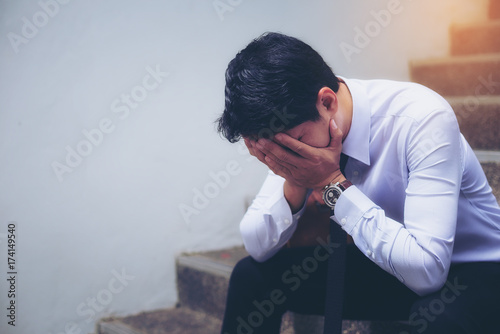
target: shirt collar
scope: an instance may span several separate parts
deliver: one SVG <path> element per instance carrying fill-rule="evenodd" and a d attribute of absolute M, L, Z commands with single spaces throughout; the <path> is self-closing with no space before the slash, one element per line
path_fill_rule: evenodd
<path fill-rule="evenodd" d="M 343 143 L 342 152 L 350 157 L 355 159 L 367 165 L 370 165 L 370 155 L 369 150 L 370 134 L 371 112 L 371 107 L 365 89 L 360 83 L 355 80 L 340 78 L 344 80 L 351 94 L 353 102 L 353 115 L 350 129 L 348 134 Z"/>

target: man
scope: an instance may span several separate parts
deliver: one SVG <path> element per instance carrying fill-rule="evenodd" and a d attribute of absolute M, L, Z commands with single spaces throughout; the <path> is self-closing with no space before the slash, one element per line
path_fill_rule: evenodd
<path fill-rule="evenodd" d="M 250 256 L 237 264 L 231 277 L 222 333 L 279 333 L 282 314 L 288 310 L 309 314 L 322 314 L 324 310 L 326 283 L 326 259 L 336 248 L 320 238 L 317 245 L 306 247 L 287 247 L 311 196 L 323 205 L 324 190 L 337 189 L 330 207 L 334 207 L 334 221 L 344 229 L 355 243 L 347 246 L 344 319 L 389 320 L 408 320 L 414 333 L 499 333 L 495 318 L 500 312 L 500 209 L 476 157 L 460 132 L 453 110 L 441 96 L 419 84 L 379 80 L 357 80 L 337 78 L 318 53 L 300 40 L 277 33 L 267 33 L 254 40 L 231 61 L 226 72 L 225 109 L 219 121 L 219 131 L 232 143 L 243 137 L 250 153 L 269 167 L 270 173 L 240 224 L 244 244 Z M 348 157 L 344 170 L 340 170 L 341 152 Z"/>

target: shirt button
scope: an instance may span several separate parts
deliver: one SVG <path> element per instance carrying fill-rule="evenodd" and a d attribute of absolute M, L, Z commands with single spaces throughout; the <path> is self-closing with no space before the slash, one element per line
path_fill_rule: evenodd
<path fill-rule="evenodd" d="M 288 225 L 292 222 L 288 219 L 284 219 L 284 223 L 287 225 Z"/>
<path fill-rule="evenodd" d="M 343 227 L 347 222 L 346 218 L 342 218 L 340 222 Z"/>
<path fill-rule="evenodd" d="M 370 256 L 371 258 L 372 252 L 371 250 L 367 250 L 366 254 L 369 258 Z"/>
<path fill-rule="evenodd" d="M 354 171 L 353 174 L 354 176 L 358 176 L 359 174 L 359 172 L 358 171 Z"/>
<path fill-rule="evenodd" d="M 273 238 L 273 242 L 276 243 L 278 242 L 278 239 L 277 238 Z"/>

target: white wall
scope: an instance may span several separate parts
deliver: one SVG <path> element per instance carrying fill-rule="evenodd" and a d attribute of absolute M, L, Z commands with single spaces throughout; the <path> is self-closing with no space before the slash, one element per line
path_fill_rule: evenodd
<path fill-rule="evenodd" d="M 450 22 L 473 20 L 485 16 L 485 2 L 476 0 L 420 1 L 403 0 L 377 25 L 371 10 L 378 12 L 395 4 L 395 0 L 345 1 L 183 0 L 163 1 L 0 0 L 0 201 L 0 266 L 3 277 L 7 276 L 7 227 L 10 221 L 16 223 L 16 327 L 7 325 L 8 285 L 4 277 L 0 281 L 0 333 L 90 333 L 98 319 L 110 315 L 124 315 L 173 306 L 176 301 L 174 258 L 180 252 L 223 248 L 241 244 L 238 227 L 246 202 L 257 192 L 266 171 L 239 146 L 226 143 L 217 135 L 213 122 L 223 109 L 224 71 L 229 60 L 253 38 L 266 31 L 280 31 L 301 38 L 320 51 L 337 73 L 345 76 L 408 79 L 408 60 L 418 58 L 447 55 L 447 32 Z M 348 44 L 358 50 L 347 58 L 339 46 Z M 139 102 L 128 108 L 122 94 L 133 95 Z M 213 198 L 203 201 L 195 195 L 197 190 L 211 192 Z M 230 176 L 218 187 L 213 180 L 214 174 Z M 88 156 L 68 158 L 68 147 Z M 370 29 L 369 41 L 357 35 L 358 30 Z M 189 220 L 181 215 L 180 207 L 191 207 Z M 216 12 L 216 4 L 227 4 L 224 12 Z M 86 138 L 85 131 L 93 135 L 93 143 Z M 150 71 L 162 72 L 152 78 Z"/>

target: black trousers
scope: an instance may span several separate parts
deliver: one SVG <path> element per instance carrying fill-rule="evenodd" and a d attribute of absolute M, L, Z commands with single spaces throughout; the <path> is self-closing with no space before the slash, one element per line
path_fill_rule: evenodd
<path fill-rule="evenodd" d="M 412 333 L 467 334 L 500 334 L 500 263 L 483 262 L 462 264 L 452 266 L 446 284 L 438 291 L 423 297 L 417 295 L 396 279 L 369 260 L 353 245 L 347 245 L 345 296 L 343 318 L 354 320 L 408 320 L 411 326 Z M 324 313 L 327 261 L 332 248 L 325 244 L 311 247 L 283 249 L 266 262 L 260 263 L 249 257 L 243 259 L 235 266 L 230 280 L 225 314 L 221 334 L 279 334 L 282 315 L 287 311 L 305 314 L 315 314 L 320 315 Z"/>

